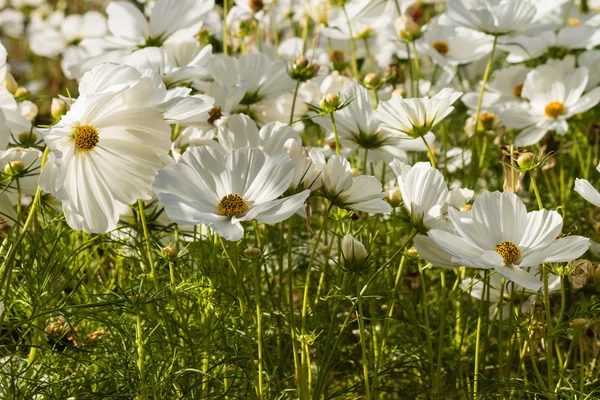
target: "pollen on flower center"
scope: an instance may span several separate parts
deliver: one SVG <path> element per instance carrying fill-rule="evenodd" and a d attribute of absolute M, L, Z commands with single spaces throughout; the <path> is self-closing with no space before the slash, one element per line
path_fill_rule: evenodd
<path fill-rule="evenodd" d="M 517 245 L 509 241 L 504 241 L 495 247 L 494 251 L 502 256 L 505 263 L 508 264 L 512 264 L 518 261 L 521 257 L 521 252 Z"/>
<path fill-rule="evenodd" d="M 75 144 L 77 148 L 82 151 L 91 151 L 99 142 L 99 134 L 96 128 L 92 126 L 88 125 L 84 125 L 78 127 L 74 129 Z"/>
<path fill-rule="evenodd" d="M 513 88 L 513 93 L 515 97 L 521 98 L 522 96 L 523 84 L 519 84 Z"/>
<path fill-rule="evenodd" d="M 550 102 L 545 108 L 545 115 L 551 118 L 556 118 L 565 113 L 566 109 L 565 105 L 563 103 L 559 102 Z"/>
<path fill-rule="evenodd" d="M 433 48 L 439 53 L 444 56 L 448 53 L 450 49 L 449 44 L 445 41 L 435 41 L 432 45 Z"/>
<path fill-rule="evenodd" d="M 240 195 L 236 194 L 229 194 L 220 200 L 217 206 L 218 211 L 222 214 L 230 217 L 239 215 L 245 213 L 248 209 L 248 205 L 246 201 Z"/>
<path fill-rule="evenodd" d="M 576 18 L 569 18 L 568 20 L 568 24 L 572 26 L 577 26 L 581 25 L 581 20 Z"/>

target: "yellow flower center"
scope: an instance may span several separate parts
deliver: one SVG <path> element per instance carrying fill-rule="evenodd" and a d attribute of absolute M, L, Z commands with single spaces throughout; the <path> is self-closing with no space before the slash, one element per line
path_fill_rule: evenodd
<path fill-rule="evenodd" d="M 91 151 L 99 142 L 99 134 L 96 128 L 92 126 L 88 125 L 83 125 L 85 126 L 80 126 L 74 129 L 75 144 L 77 148 L 82 151 Z"/>
<path fill-rule="evenodd" d="M 439 53 L 444 56 L 449 52 L 450 48 L 448 43 L 444 41 L 435 41 L 432 45 L 433 48 Z"/>
<path fill-rule="evenodd" d="M 230 217 L 239 215 L 245 213 L 248 209 L 248 205 L 246 201 L 240 195 L 236 194 L 229 194 L 221 199 L 218 204 L 217 208 L 220 214 Z"/>
<path fill-rule="evenodd" d="M 502 256 L 505 263 L 508 264 L 512 264 L 518 261 L 521 257 L 521 252 L 517 245 L 509 241 L 505 241 L 495 247 L 494 251 Z"/>
<path fill-rule="evenodd" d="M 552 118 L 556 118 L 565 113 L 566 109 L 566 108 L 564 104 L 560 102 L 551 102 L 545 107 L 545 111 L 544 111 L 546 116 Z"/>
<path fill-rule="evenodd" d="M 522 96 L 523 84 L 519 84 L 513 88 L 513 93 L 515 97 L 521 98 Z"/>
<path fill-rule="evenodd" d="M 249 7 L 253 10 L 251 11 L 255 12 L 255 13 L 260 11 L 264 8 L 264 4 L 262 0 L 249 0 L 248 3 Z"/>
<path fill-rule="evenodd" d="M 576 18 L 569 18 L 568 20 L 568 24 L 572 26 L 577 26 L 581 25 L 581 20 Z"/>

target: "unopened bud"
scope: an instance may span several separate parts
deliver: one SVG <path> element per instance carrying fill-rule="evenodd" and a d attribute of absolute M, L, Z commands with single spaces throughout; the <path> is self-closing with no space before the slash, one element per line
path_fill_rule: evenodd
<path fill-rule="evenodd" d="M 174 248 L 169 245 L 167 246 L 162 248 L 161 250 L 162 252 L 167 258 L 172 258 L 170 259 L 176 258 L 179 252 L 176 248 Z"/>
<path fill-rule="evenodd" d="M 416 248 L 414 246 L 412 247 L 408 250 L 408 255 L 414 257 L 418 256 L 418 252 Z"/>
<path fill-rule="evenodd" d="M 247 247 L 244 251 L 244 256 L 249 259 L 258 259 L 260 256 L 261 258 L 262 253 L 261 249 L 252 247 L 248 248 Z"/>
<path fill-rule="evenodd" d="M 343 265 L 347 268 L 354 271 L 358 270 L 362 265 L 364 260 L 367 258 L 368 254 L 363 244 L 359 241 L 354 238 L 351 234 L 346 234 L 342 240 L 341 246 L 342 260 Z"/>
<path fill-rule="evenodd" d="M 357 177 L 361 175 L 361 173 L 359 169 L 357 168 L 352 168 L 351 171 L 353 177 Z"/>
<path fill-rule="evenodd" d="M 58 98 L 54 98 L 52 99 L 51 110 L 51 114 L 53 118 L 57 121 L 61 119 L 61 118 L 67 111 L 68 107 L 67 105 L 62 99 Z"/>
<path fill-rule="evenodd" d="M 381 81 L 381 78 L 375 73 L 369 73 L 364 77 L 363 82 L 366 87 L 371 89 L 376 88 L 380 85 Z"/>
<path fill-rule="evenodd" d="M 521 168 L 526 169 L 530 169 L 532 166 L 535 160 L 535 155 L 531 152 L 524 152 L 518 157 L 517 162 L 517 163 Z"/>
<path fill-rule="evenodd" d="M 336 95 L 332 93 L 328 93 L 330 94 L 325 95 L 321 101 L 320 104 L 320 108 L 327 112 L 332 112 L 336 110 L 339 106 L 341 103 L 339 96 Z"/>
<path fill-rule="evenodd" d="M 399 207 L 402 202 L 402 195 L 399 187 L 393 187 L 386 190 L 386 201 L 393 207 Z"/>
<path fill-rule="evenodd" d="M 396 26 L 397 32 L 400 37 L 405 40 L 411 41 L 417 39 L 421 34 L 421 29 L 420 25 L 410 18 L 406 17 L 407 16 L 402 16 L 396 20 Z"/>
<path fill-rule="evenodd" d="M 39 110 L 36 104 L 28 100 L 25 100 L 19 103 L 19 110 L 21 114 L 22 115 L 26 118 L 31 121 L 37 116 Z"/>
<path fill-rule="evenodd" d="M 577 329 L 581 329 L 585 327 L 586 326 L 588 322 L 586 319 L 582 318 L 577 318 L 570 321 L 569 325 L 573 328 Z"/>
<path fill-rule="evenodd" d="M 4 85 L 7 90 L 12 94 L 14 95 L 18 88 L 19 88 L 18 84 L 12 74 L 8 73 L 7 73 L 4 80 Z"/>
<path fill-rule="evenodd" d="M 24 87 L 18 87 L 14 93 L 14 97 L 18 99 L 25 98 L 29 95 L 29 90 Z"/>
<path fill-rule="evenodd" d="M 4 169 L 4 173 L 7 175 L 17 175 L 22 172 L 25 168 L 25 166 L 23 162 L 16 160 L 15 161 L 11 161 L 5 165 Z"/>
<path fill-rule="evenodd" d="M 38 137 L 35 133 L 31 132 L 23 132 L 18 135 L 18 143 L 24 147 L 30 147 L 34 146 L 37 142 L 38 141 Z"/>

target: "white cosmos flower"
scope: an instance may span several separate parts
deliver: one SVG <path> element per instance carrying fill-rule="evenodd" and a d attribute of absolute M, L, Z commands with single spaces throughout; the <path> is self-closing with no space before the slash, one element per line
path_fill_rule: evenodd
<path fill-rule="evenodd" d="M 288 218 L 301 208 L 310 194 L 310 189 L 285 198 L 279 198 L 289 187 L 294 175 L 294 163 L 286 153 L 271 157 L 258 148 L 246 148 L 234 150 L 225 155 L 214 149 L 207 147 L 196 147 L 188 150 L 177 164 L 173 164 L 160 171 L 154 180 L 153 188 L 158 198 L 164 203 L 167 214 L 176 223 L 186 225 L 204 224 L 229 241 L 237 241 L 243 237 L 244 231 L 241 222 L 255 220 L 270 224 L 280 222 Z"/>
<path fill-rule="evenodd" d="M 233 91 L 236 86 L 243 84 L 246 91 L 244 96 L 240 102 L 241 105 L 246 106 L 269 104 L 282 94 L 293 89 L 296 83 L 288 76 L 287 64 L 283 61 L 273 61 L 267 56 L 261 53 L 253 53 L 241 56 L 239 60 L 223 54 L 215 55 L 212 64 L 212 74 L 214 79 L 224 84 L 228 91 Z"/>
<path fill-rule="evenodd" d="M 0 218 L 10 225 L 16 220 L 17 216 L 15 207 L 19 200 L 18 191 L 20 190 L 22 196 L 34 196 L 38 186 L 38 181 L 41 163 L 42 154 L 39 150 L 32 148 L 12 148 L 4 151 L 0 151 Z M 23 171 L 18 172 L 17 168 L 24 168 Z"/>
<path fill-rule="evenodd" d="M 364 160 L 364 153 L 367 149 L 367 161 L 375 163 L 381 161 L 389 162 L 395 158 L 406 159 L 406 154 L 402 147 L 404 140 L 383 130 L 379 121 L 375 119 L 371 97 L 368 90 L 358 84 L 353 84 L 342 94 L 342 102 L 351 101 L 347 107 L 335 112 L 336 126 L 341 146 L 353 152 L 358 150 L 360 159 Z M 327 116 L 315 118 L 314 121 L 329 131 L 333 132 L 331 118 Z"/>
<path fill-rule="evenodd" d="M 547 53 L 551 55 L 558 50 L 567 51 L 586 49 L 591 49 L 600 44 L 600 32 L 597 27 L 586 25 L 580 25 L 576 26 L 568 26 L 556 31 L 553 29 L 545 31 L 535 36 L 523 35 L 503 38 L 500 48 L 508 52 L 507 61 L 511 63 L 519 63 L 539 57 Z"/>
<path fill-rule="evenodd" d="M 163 166 L 162 158 L 167 155 L 170 145 L 170 128 L 164 120 L 162 113 L 147 102 L 155 90 L 152 80 L 143 77 L 133 87 L 123 86 L 118 90 L 114 89 L 107 93 L 81 95 L 59 122 L 44 133 L 44 140 L 52 152 L 40 179 L 40 184 L 43 189 L 63 201 L 63 211 L 71 228 L 93 233 L 101 233 L 115 228 L 119 218 L 118 204 L 132 204 L 138 199 L 148 200 L 152 198 L 151 182 L 157 170 Z M 141 99 L 146 99 L 145 106 Z"/>
<path fill-rule="evenodd" d="M 534 274 L 527 271 L 525 267 L 536 267 L 542 263 L 568 262 L 578 258 L 589 249 L 589 239 L 579 236 L 557 238 L 561 231 L 563 223 L 561 216 L 555 211 L 541 210 L 528 213 L 523 203 L 518 196 L 510 192 L 484 193 L 476 199 L 471 210 L 459 212 L 450 207 L 449 216 L 456 232 L 432 229 L 427 234 L 439 247 L 453 256 L 451 261 L 456 264 L 474 268 L 493 269 L 506 278 L 528 289 L 537 290 L 542 286 Z"/>
<path fill-rule="evenodd" d="M 588 180 L 576 178 L 574 190 L 582 196 L 586 200 L 596 206 L 600 208 L 600 193 L 592 185 Z M 596 168 L 600 173 L 600 163 Z"/>
<path fill-rule="evenodd" d="M 131 54 L 125 63 L 143 69 L 150 69 L 160 75 L 167 87 L 178 86 L 189 86 L 200 91 L 207 91 L 210 86 L 212 79 L 209 68 L 209 64 L 212 53 L 212 46 L 210 45 L 201 48 L 197 39 L 192 40 L 170 41 L 164 43 L 163 48 L 155 47 L 149 47 L 138 50 Z"/>
<path fill-rule="evenodd" d="M 454 24 L 479 31 L 485 33 L 495 35 L 504 35 L 524 30 L 531 26 L 534 18 L 538 12 L 534 2 L 527 0 L 447 0 L 447 9 L 445 14 Z"/>
<path fill-rule="evenodd" d="M 449 191 L 448 186 L 441 172 L 433 167 L 427 162 L 420 162 L 411 167 L 399 160 L 395 160 L 389 165 L 396 174 L 404 205 L 414 223 L 422 226 L 426 229 L 450 229 L 449 222 L 445 219 L 449 205 L 458 208 L 467 203 L 473 196 L 474 192 L 468 189 L 458 189 Z"/>
<path fill-rule="evenodd" d="M 83 76 L 79 85 L 79 93 L 91 95 L 109 93 L 120 90 L 124 87 L 134 87 L 142 80 L 152 82 L 152 92 L 148 92 L 146 96 L 131 100 L 143 106 L 150 105 L 161 111 L 169 123 L 179 123 L 183 126 L 198 125 L 205 125 L 209 117 L 209 112 L 212 108 L 214 100 L 208 96 L 198 95 L 191 95 L 191 88 L 180 88 L 168 89 L 157 73 L 150 69 L 140 69 L 127 65 L 104 63 L 94 68 Z"/>
<path fill-rule="evenodd" d="M 141 11 L 133 4 L 123 1 L 114 1 L 108 5 L 106 11 L 108 15 L 107 25 L 111 35 L 101 38 L 86 39 L 81 42 L 81 46 L 84 50 L 78 63 L 73 63 L 71 70 L 74 76 L 78 78 L 95 66 L 104 62 L 121 62 L 129 55 L 140 48 L 154 46 L 160 46 L 171 36 L 178 31 L 191 26 L 200 22 L 204 16 L 214 8 L 214 0 L 157 0 L 154 5 L 149 22 Z"/>
<path fill-rule="evenodd" d="M 586 67 L 588 70 L 588 81 L 587 86 L 585 91 L 590 90 L 600 85 L 600 69 L 596 67 L 600 64 L 600 50 L 589 50 L 580 54 L 578 58 L 578 65 L 581 67 Z"/>
<path fill-rule="evenodd" d="M 498 112 L 503 109 L 509 104 L 522 102 L 522 92 L 526 77 L 531 70 L 523 65 L 512 65 L 505 68 L 499 69 L 494 72 L 493 79 L 486 85 L 482 103 L 482 109 L 490 111 Z M 477 91 L 466 93 L 461 99 L 463 103 L 472 110 L 476 110 L 480 92 L 478 89 Z"/>
<path fill-rule="evenodd" d="M 404 138 L 417 138 L 426 135 L 436 125 L 440 122 L 454 110 L 453 104 L 463 93 L 457 92 L 447 87 L 432 97 L 416 98 L 405 99 L 397 95 L 392 96 L 390 100 L 379 105 L 375 113 L 375 117 L 381 121 L 383 129 L 396 134 Z"/>
<path fill-rule="evenodd" d="M 362 175 L 357 177 L 353 177 L 350 163 L 345 158 L 338 156 L 332 156 L 329 159 L 323 172 L 323 188 L 327 198 L 338 207 L 353 210 L 371 213 L 387 213 L 392 211 L 391 205 L 384 201 L 385 193 L 382 189 L 381 182 L 373 176 Z"/>
<path fill-rule="evenodd" d="M 295 172 L 294 177 L 290 185 L 290 191 L 295 192 L 305 189 L 310 189 L 312 193 L 322 187 L 322 173 L 326 165 L 324 155 L 319 150 L 314 148 L 309 150 L 302 146 L 301 141 L 294 139 L 289 139 L 285 144 L 284 151 L 289 154 L 295 164 Z"/>
<path fill-rule="evenodd" d="M 439 23 L 439 18 L 434 18 L 429 22 L 422 38 L 418 42 L 425 50 L 426 54 L 432 57 L 437 66 L 455 66 L 469 63 L 480 59 L 488 55 L 491 51 L 493 37 L 477 31 L 467 28 L 448 25 L 443 25 Z"/>
<path fill-rule="evenodd" d="M 286 141 L 290 139 L 301 140 L 299 135 L 292 127 L 280 122 L 274 122 L 266 124 L 259 130 L 255 122 L 251 118 L 244 114 L 235 114 L 217 122 L 217 132 L 218 142 L 206 143 L 205 144 L 219 149 L 223 154 L 235 149 L 240 149 L 244 147 L 254 147 L 259 148 L 269 155 L 283 154 Z"/>
<path fill-rule="evenodd" d="M 32 52 L 38 55 L 49 57 L 56 56 L 65 52 L 68 47 L 73 46 L 77 46 L 82 40 L 92 38 L 99 38 L 105 36 L 107 32 L 107 27 L 106 18 L 100 13 L 96 11 L 89 11 L 83 15 L 73 14 L 66 17 L 61 21 L 59 26 L 54 26 L 50 21 L 37 29 L 30 30 L 29 35 L 29 44 Z"/>
<path fill-rule="evenodd" d="M 574 68 L 574 61 L 571 57 L 563 61 L 548 63 L 537 68 L 528 74 L 521 95 L 528 102 L 516 105 L 511 105 L 499 113 L 502 121 L 508 128 L 523 129 L 517 136 L 515 140 L 515 146 L 528 146 L 538 143 L 548 131 L 553 130 L 560 135 L 565 135 L 568 130 L 567 120 L 573 116 L 584 112 L 597 105 L 600 100 L 600 88 L 596 88 L 589 92 L 584 94 L 588 79 L 588 70 L 582 67 Z"/>

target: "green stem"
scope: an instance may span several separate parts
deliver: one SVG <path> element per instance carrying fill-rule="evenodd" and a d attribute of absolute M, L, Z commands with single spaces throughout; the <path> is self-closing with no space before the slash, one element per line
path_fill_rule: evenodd
<path fill-rule="evenodd" d="M 330 113 L 331 118 L 333 131 L 334 135 L 335 145 L 336 151 L 336 155 L 339 156 L 341 155 L 341 149 L 338 135 L 337 126 L 335 121 L 334 112 Z"/>
<path fill-rule="evenodd" d="M 541 210 L 543 209 L 543 205 L 538 188 L 537 186 L 535 177 L 533 172 L 531 170 L 530 173 L 531 184 L 535 194 L 539 209 Z"/>
<path fill-rule="evenodd" d="M 141 385 L 140 392 L 137 397 L 138 400 L 143 400 L 146 396 L 146 391 L 144 373 L 144 355 L 143 338 L 142 331 L 141 314 L 138 308 L 136 315 L 136 331 L 137 353 L 138 357 L 137 362 L 140 378 L 140 383 Z"/>
<path fill-rule="evenodd" d="M 445 273 L 443 269 L 440 274 L 441 290 L 441 298 L 440 321 L 438 343 L 437 366 L 436 374 L 436 378 L 434 381 L 434 389 L 437 393 L 439 390 L 442 367 L 442 358 L 444 347 L 444 332 L 446 320 L 446 290 Z"/>
<path fill-rule="evenodd" d="M 363 369 L 363 373 L 365 389 L 367 400 L 371 400 L 371 395 L 369 383 L 369 374 L 368 361 L 366 351 L 365 335 L 364 318 L 362 303 L 362 298 L 359 283 L 359 277 L 355 275 L 355 283 L 357 296 L 358 312 L 359 327 Z"/>
<path fill-rule="evenodd" d="M 544 297 L 544 301 L 546 321 L 546 353 L 547 365 L 548 383 L 547 388 L 554 388 L 553 354 L 552 343 L 552 319 L 550 306 L 549 293 L 549 286 L 548 277 L 549 273 L 548 269 L 544 264 L 542 274 L 543 272 Z"/>
<path fill-rule="evenodd" d="M 425 138 L 425 136 L 421 136 L 421 138 L 424 143 L 426 147 L 427 151 L 430 161 L 432 168 L 436 169 L 437 167 L 436 168 L 435 156 L 430 146 L 427 142 Z"/>
<path fill-rule="evenodd" d="M 229 53 L 229 49 L 228 30 L 227 17 L 229 10 L 229 0 L 224 0 L 223 3 L 223 53 L 226 55 L 230 54 Z"/>
<path fill-rule="evenodd" d="M 299 382 L 300 378 L 299 373 L 300 370 L 298 357 L 297 344 L 295 320 L 294 304 L 293 281 L 294 283 L 293 270 L 292 247 L 292 237 L 293 227 L 292 220 L 289 218 L 288 223 L 287 252 L 288 284 L 289 319 L 291 339 L 292 343 L 293 355 L 296 381 Z M 301 399 L 306 398 L 302 392 L 298 394 Z M 298 387 L 302 390 L 302 386 Z"/>
<path fill-rule="evenodd" d="M 295 104 L 296 106 L 297 97 L 299 89 L 301 83 L 300 80 L 297 80 L 294 92 L 289 121 L 289 124 L 287 125 L 292 126 L 293 124 L 294 119 Z"/>
<path fill-rule="evenodd" d="M 253 269 L 255 292 L 256 313 L 257 327 L 258 356 L 258 389 L 259 399 L 262 400 L 264 399 L 263 383 L 263 359 L 262 336 L 262 323 L 260 301 L 260 295 L 261 291 L 260 282 L 260 267 L 257 260 L 253 260 Z"/>
<path fill-rule="evenodd" d="M 480 367 L 480 357 L 481 331 L 484 314 L 486 314 L 486 318 L 488 313 L 485 313 L 485 308 L 486 303 L 484 295 L 487 287 L 489 283 L 489 273 L 486 269 L 483 284 L 482 299 L 480 300 L 479 309 L 476 332 L 475 360 L 474 370 L 473 385 L 473 399 L 477 400 L 478 396 L 479 371 Z"/>
<path fill-rule="evenodd" d="M 301 363 L 302 365 L 301 384 L 309 395 L 308 398 L 310 398 L 310 389 L 307 382 L 305 380 L 310 372 L 310 365 L 308 365 L 308 351 L 306 343 L 307 336 L 306 325 L 306 321 L 308 306 L 310 280 L 316 254 L 320 240 L 326 228 L 329 214 L 333 206 L 332 202 L 328 207 L 321 227 L 317 235 L 313 249 L 311 253 L 310 259 L 306 274 L 303 297 L 303 301 L 301 319 L 301 328 L 302 352 Z"/>
<path fill-rule="evenodd" d="M 426 342 L 427 349 L 429 358 L 430 380 L 431 382 L 435 377 L 435 369 L 434 362 L 433 345 L 431 339 L 432 338 L 429 319 L 429 310 L 427 302 L 427 291 L 425 279 L 424 270 L 421 261 L 418 264 L 421 281 L 421 285 L 423 301 L 423 310 L 425 328 Z"/>
<path fill-rule="evenodd" d="M 475 122 L 475 127 L 476 127 L 474 135 L 477 136 L 479 135 L 477 128 L 479 122 L 479 118 L 481 113 L 482 104 L 486 86 L 490 76 L 493 67 L 493 63 L 495 52 L 497 46 L 498 36 L 495 35 L 492 48 L 485 71 L 476 109 Z M 473 167 L 479 167 L 477 164 L 473 163 Z M 473 140 L 474 145 L 476 145 L 478 141 Z M 473 155 L 477 154 L 476 153 L 475 149 L 473 149 Z"/>
<path fill-rule="evenodd" d="M 420 90 L 419 86 L 421 74 L 420 71 L 420 67 L 417 49 L 416 45 L 416 41 L 413 40 L 412 42 L 414 54 L 414 59 L 413 57 L 414 63 L 415 71 L 416 91 L 414 97 L 419 97 L 420 93 L 419 94 Z"/>
<path fill-rule="evenodd" d="M 350 38 L 350 45 L 352 61 L 352 67 L 354 76 L 357 82 L 359 79 L 359 75 L 358 64 L 356 54 L 356 50 L 355 41 L 353 35 L 351 23 L 348 15 L 346 9 L 345 5 L 343 5 L 342 8 L 348 26 Z"/>
<path fill-rule="evenodd" d="M 503 365 L 504 347 L 503 332 L 504 306 L 505 280 L 504 276 L 501 281 L 500 294 L 498 309 L 499 313 L 498 328 L 498 369 L 499 377 L 500 381 L 503 381 Z"/>
<path fill-rule="evenodd" d="M 150 237 L 147 226 L 144 209 L 144 204 L 142 200 L 138 198 L 138 208 L 142 225 L 145 241 L 148 261 L 150 265 L 152 278 L 154 282 L 155 289 L 158 291 L 159 289 L 157 272 L 156 271 L 156 267 L 154 262 L 154 258 L 152 252 L 152 247 Z"/>

